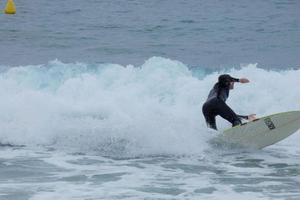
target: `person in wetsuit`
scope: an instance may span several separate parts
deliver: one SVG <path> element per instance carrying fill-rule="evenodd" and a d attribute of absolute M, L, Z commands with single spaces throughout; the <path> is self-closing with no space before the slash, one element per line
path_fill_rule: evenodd
<path fill-rule="evenodd" d="M 239 79 L 231 77 L 231 76 L 227 74 L 223 74 L 218 77 L 218 81 L 210 92 L 206 101 L 203 105 L 202 110 L 203 113 L 208 126 L 209 127 L 213 129 L 217 130 L 216 121 L 215 117 L 218 115 L 230 122 L 234 126 L 241 124 L 241 119 L 254 120 L 255 118 L 255 114 L 252 114 L 248 116 L 238 115 L 225 103 L 229 95 L 229 90 L 234 88 L 234 83 L 237 82 L 244 83 L 248 83 L 249 81 L 248 79 L 244 78 Z"/>

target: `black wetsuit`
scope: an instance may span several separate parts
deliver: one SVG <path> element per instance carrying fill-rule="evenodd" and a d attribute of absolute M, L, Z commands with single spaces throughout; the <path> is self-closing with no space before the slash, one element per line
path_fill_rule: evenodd
<path fill-rule="evenodd" d="M 249 119 L 248 118 L 247 116 L 238 115 L 225 103 L 229 95 L 229 86 L 223 87 L 218 83 L 216 83 L 212 90 L 210 92 L 207 100 L 204 104 L 202 108 L 203 113 L 207 123 L 209 127 L 217 130 L 215 116 L 219 115 L 223 118 L 232 123 L 232 126 L 238 125 L 242 123 L 241 118 Z M 239 83 L 239 79 L 234 79 L 232 80 Z"/>

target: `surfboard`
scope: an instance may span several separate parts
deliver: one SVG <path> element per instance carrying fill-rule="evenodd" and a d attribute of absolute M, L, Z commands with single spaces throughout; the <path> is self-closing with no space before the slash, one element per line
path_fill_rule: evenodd
<path fill-rule="evenodd" d="M 224 130 L 222 134 L 218 135 L 218 139 L 220 139 L 228 143 L 236 144 L 240 146 L 250 148 L 257 149 L 261 149 L 276 143 L 286 138 L 296 132 L 300 127 L 300 111 L 292 111 L 288 112 L 284 112 L 271 115 L 260 118 L 253 121 L 249 122 Z"/>

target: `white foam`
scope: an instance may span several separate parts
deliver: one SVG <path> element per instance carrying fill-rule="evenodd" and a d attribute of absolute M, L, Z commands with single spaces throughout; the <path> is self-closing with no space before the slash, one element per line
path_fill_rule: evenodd
<path fill-rule="evenodd" d="M 55 60 L 44 66 L 25 66 L 10 69 L 0 75 L 0 91 L 2 95 L 0 103 L 0 122 L 1 132 L 0 139 L 1 143 L 33 145 L 53 145 L 59 148 L 73 148 L 77 151 L 86 151 L 95 150 L 107 155 L 173 154 L 190 154 L 202 152 L 207 146 L 206 141 L 213 135 L 208 132 L 202 114 L 201 107 L 221 71 L 207 75 L 202 79 L 193 76 L 191 71 L 183 63 L 164 58 L 154 57 L 145 62 L 141 67 L 125 66 L 113 64 L 103 64 L 95 66 L 79 63 L 72 63 L 66 64 Z M 228 102 L 237 113 L 244 114 L 254 113 L 261 115 L 284 111 L 300 109 L 299 95 L 300 89 L 297 85 L 300 77 L 300 70 L 270 71 L 260 69 L 253 65 L 248 65 L 240 69 L 233 69 L 226 72 L 237 77 L 246 77 L 250 79 L 250 84 L 236 84 L 236 89 L 231 92 Z M 218 119 L 219 128 L 224 128 L 230 125 L 223 120 Z"/>

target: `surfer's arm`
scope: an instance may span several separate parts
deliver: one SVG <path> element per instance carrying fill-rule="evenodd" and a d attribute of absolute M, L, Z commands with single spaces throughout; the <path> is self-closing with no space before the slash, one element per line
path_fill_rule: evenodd
<path fill-rule="evenodd" d="M 237 82 L 244 83 L 249 83 L 250 81 L 246 78 L 240 78 L 240 80 L 239 78 Z"/>
<path fill-rule="evenodd" d="M 240 79 L 236 78 L 233 78 L 233 76 L 231 80 L 234 82 L 240 82 Z"/>
<path fill-rule="evenodd" d="M 252 114 L 247 116 L 241 115 L 237 115 L 240 119 L 244 119 L 252 121 L 256 119 L 255 115 L 256 117 L 256 114 Z"/>
<path fill-rule="evenodd" d="M 251 82 L 246 78 L 242 78 L 238 79 L 240 78 L 235 78 L 231 77 L 231 81 L 233 82 L 246 83 Z"/>
<path fill-rule="evenodd" d="M 248 120 L 250 118 L 248 116 L 242 115 L 237 115 L 237 117 L 241 119 L 245 119 Z"/>

